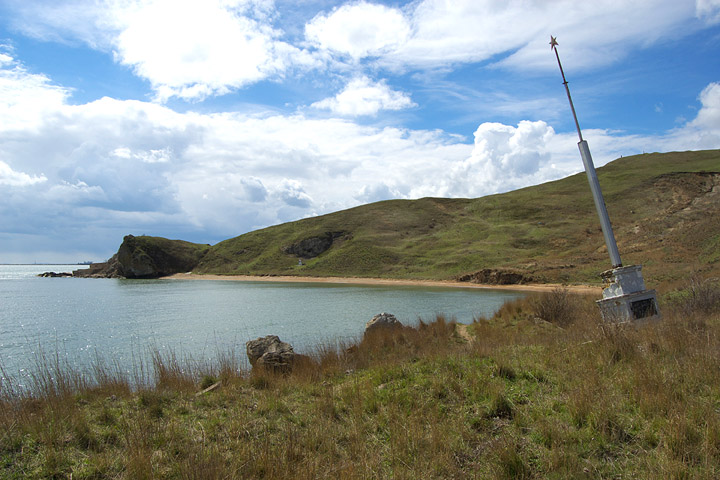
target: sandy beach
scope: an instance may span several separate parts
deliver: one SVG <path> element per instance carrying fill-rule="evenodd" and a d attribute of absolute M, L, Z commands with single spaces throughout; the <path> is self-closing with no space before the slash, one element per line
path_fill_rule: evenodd
<path fill-rule="evenodd" d="M 163 278 L 181 280 L 212 280 L 256 282 L 278 282 L 311 283 L 344 284 L 369 285 L 425 286 L 436 287 L 444 287 L 478 289 L 498 289 L 519 291 L 538 292 L 549 291 L 559 286 L 558 284 L 493 285 L 469 283 L 465 282 L 430 280 L 417 280 L 374 278 L 342 277 L 317 277 L 295 276 L 259 276 L 237 275 L 219 275 L 184 273 L 180 273 Z M 591 293 L 600 294 L 602 288 L 598 286 L 582 285 L 567 285 L 568 290 L 577 293 Z"/>

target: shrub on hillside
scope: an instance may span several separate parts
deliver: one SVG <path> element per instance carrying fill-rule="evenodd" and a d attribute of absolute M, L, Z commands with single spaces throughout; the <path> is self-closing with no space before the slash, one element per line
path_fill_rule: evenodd
<path fill-rule="evenodd" d="M 685 315 L 702 314 L 707 315 L 716 313 L 720 313 L 720 280 L 716 278 L 706 279 L 693 278 L 687 288 L 676 292 L 669 297 L 670 303 L 676 307 Z"/>
<path fill-rule="evenodd" d="M 566 287 L 557 287 L 549 292 L 545 292 L 534 298 L 531 304 L 531 308 L 534 315 L 539 318 L 548 322 L 562 326 L 567 326 L 574 322 L 577 316 L 579 310 L 576 296 L 573 296 Z"/>

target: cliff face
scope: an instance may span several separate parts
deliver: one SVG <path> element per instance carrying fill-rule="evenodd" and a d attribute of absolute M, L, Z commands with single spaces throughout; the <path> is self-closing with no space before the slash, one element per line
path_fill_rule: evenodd
<path fill-rule="evenodd" d="M 88 269 L 73 272 L 74 276 L 89 277 L 126 278 L 156 278 L 173 274 L 191 271 L 205 255 L 210 246 L 177 240 L 171 240 L 159 237 L 140 236 L 126 235 L 117 253 L 106 263 L 93 265 Z"/>

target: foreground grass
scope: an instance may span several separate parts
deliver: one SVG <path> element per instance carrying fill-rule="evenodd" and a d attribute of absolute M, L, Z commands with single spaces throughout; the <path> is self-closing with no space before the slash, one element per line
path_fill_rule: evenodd
<path fill-rule="evenodd" d="M 75 374 L 48 369 L 38 373 L 34 394 L 21 394 L 6 386 L 0 404 L 0 476 L 7 478 L 402 478 L 714 478 L 720 477 L 720 323 L 717 290 L 692 287 L 668 297 L 664 322 L 639 329 L 601 325 L 591 300 L 560 291 L 509 303 L 492 319 L 479 319 L 469 327 L 470 343 L 457 333 L 454 323 L 441 318 L 413 329 L 374 336 L 351 348 L 318 348 L 312 362 L 288 376 L 242 372 L 232 354 L 205 370 L 183 368 L 174 358 L 154 357 L 154 385 L 135 391 L 130 380 L 106 367 L 96 367 L 94 386 L 84 385 Z M 197 396 L 197 392 L 218 380 L 221 387 Z"/>

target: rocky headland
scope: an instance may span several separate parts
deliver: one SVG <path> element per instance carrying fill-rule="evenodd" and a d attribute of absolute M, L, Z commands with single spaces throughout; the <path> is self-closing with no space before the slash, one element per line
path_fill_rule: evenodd
<path fill-rule="evenodd" d="M 107 262 L 91 264 L 89 268 L 73 271 L 73 276 L 91 278 L 156 278 L 191 271 L 199 262 L 207 252 L 210 246 L 178 240 L 171 240 L 159 237 L 140 236 L 126 235 L 117 252 Z"/>

